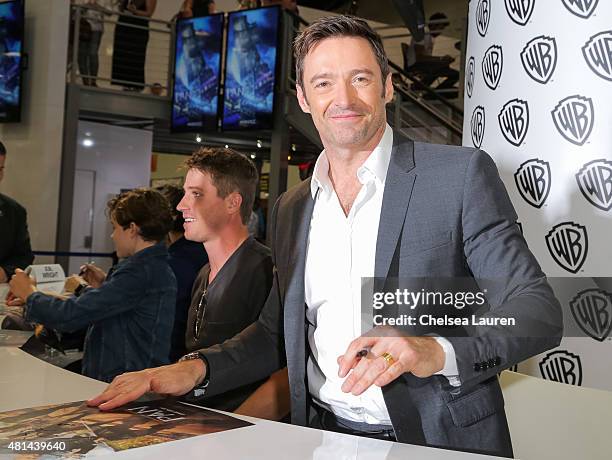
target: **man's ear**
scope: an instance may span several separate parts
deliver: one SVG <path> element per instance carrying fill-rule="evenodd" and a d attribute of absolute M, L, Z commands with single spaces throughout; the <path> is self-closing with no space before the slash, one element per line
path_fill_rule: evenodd
<path fill-rule="evenodd" d="M 393 100 L 394 91 L 391 72 L 390 74 L 389 72 L 385 81 L 385 85 L 384 97 L 387 104 Z"/>
<path fill-rule="evenodd" d="M 306 97 L 302 88 L 299 84 L 296 84 L 296 91 L 298 102 L 302 110 L 306 113 L 310 113 L 310 109 Z"/>
<path fill-rule="evenodd" d="M 133 222 L 131 222 L 128 228 L 128 229 L 130 233 L 130 237 L 134 238 L 140 235 L 140 229 L 138 225 Z"/>
<path fill-rule="evenodd" d="M 228 212 L 232 214 L 240 211 L 241 205 L 243 200 L 241 194 L 237 192 L 232 192 L 227 196 L 226 200 Z"/>

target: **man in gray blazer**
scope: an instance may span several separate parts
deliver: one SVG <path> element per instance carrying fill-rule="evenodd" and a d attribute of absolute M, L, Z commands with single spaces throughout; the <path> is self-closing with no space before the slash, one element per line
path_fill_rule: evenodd
<path fill-rule="evenodd" d="M 270 226 L 275 272 L 273 287 L 258 321 L 224 344 L 201 350 L 190 359 L 170 366 L 119 376 L 102 394 L 88 402 L 106 411 L 151 391 L 176 395 L 210 396 L 264 377 L 286 364 L 290 382 L 292 423 L 349 433 L 418 444 L 506 456 L 513 455 L 497 374 L 503 369 L 558 344 L 562 330 L 561 309 L 516 224 L 517 217 L 491 158 L 481 150 L 415 143 L 386 125 L 385 104 L 393 98 L 391 77 L 380 37 L 362 20 L 344 16 L 318 19 L 295 40 L 298 100 L 303 110 L 311 114 L 325 147 L 311 178 L 281 196 L 275 206 Z M 360 279 L 370 277 L 468 277 L 503 280 L 489 289 L 490 316 L 514 317 L 522 329 L 480 328 L 474 337 L 411 336 L 360 331 Z"/>

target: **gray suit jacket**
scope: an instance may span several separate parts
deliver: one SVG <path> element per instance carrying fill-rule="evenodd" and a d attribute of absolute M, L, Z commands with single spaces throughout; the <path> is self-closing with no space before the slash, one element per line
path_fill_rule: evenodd
<path fill-rule="evenodd" d="M 488 292 L 491 309 L 500 313 L 511 313 L 517 320 L 534 321 L 548 326 L 548 336 L 520 337 L 489 331 L 473 338 L 449 337 L 456 354 L 461 387 L 451 387 L 444 376 L 434 376 L 422 379 L 407 373 L 382 389 L 398 441 L 512 457 L 512 450 L 497 373 L 533 355 L 558 345 L 562 331 L 562 312 L 537 262 L 529 250 L 516 222 L 517 217 L 494 163 L 486 153 L 476 149 L 415 143 L 394 131 L 394 144 L 386 180 L 376 249 L 375 276 L 387 277 L 395 250 L 399 247 L 399 277 L 450 277 L 501 278 L 509 280 L 503 287 Z M 306 338 L 304 279 L 306 244 L 314 204 L 308 180 L 282 195 L 275 205 L 270 227 L 275 268 L 273 287 L 258 321 L 231 340 L 201 351 L 209 362 L 210 381 L 206 394 L 215 394 L 266 376 L 286 363 L 289 375 L 293 423 L 307 425 L 312 414 L 307 383 L 306 363 L 309 350 Z M 414 418 L 419 421 L 424 439 L 414 436 Z"/>

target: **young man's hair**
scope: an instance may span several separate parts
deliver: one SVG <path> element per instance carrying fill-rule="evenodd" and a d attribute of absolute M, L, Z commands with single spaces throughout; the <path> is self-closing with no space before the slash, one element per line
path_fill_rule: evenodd
<path fill-rule="evenodd" d="M 171 210 L 173 220 L 173 224 L 171 230 L 177 232 L 184 232 L 184 219 L 182 213 L 178 211 L 177 206 L 184 196 L 184 192 L 182 188 L 172 184 L 166 184 L 154 188 L 158 191 L 168 200 Z"/>
<path fill-rule="evenodd" d="M 5 156 L 7 155 L 7 151 L 3 143 L 0 140 L 0 155 Z"/>
<path fill-rule="evenodd" d="M 258 174 L 257 169 L 252 161 L 242 154 L 232 149 L 203 147 L 196 151 L 190 158 L 185 161 L 185 167 L 189 169 L 196 169 L 201 172 L 210 174 L 212 182 L 216 188 L 219 198 L 225 198 L 231 193 L 236 192 L 240 194 L 242 198 L 240 212 L 242 223 L 247 226 L 252 210 L 258 181 Z"/>
<path fill-rule="evenodd" d="M 125 192 L 111 199 L 107 204 L 108 216 L 124 229 L 128 228 L 132 222 L 139 227 L 139 234 L 145 241 L 154 242 L 158 242 L 164 240 L 172 227 L 172 216 L 168 200 L 159 192 L 153 189 L 141 188 Z"/>
<path fill-rule="evenodd" d="M 390 71 L 387 55 L 386 55 L 381 37 L 363 20 L 352 16 L 344 15 L 340 16 L 330 16 L 321 18 L 313 22 L 296 37 L 293 46 L 296 62 L 296 69 L 297 83 L 304 89 L 303 73 L 304 71 L 304 61 L 306 56 L 312 48 L 322 41 L 329 38 L 354 37 L 366 39 L 372 48 L 381 71 L 383 83 L 384 84 Z"/>

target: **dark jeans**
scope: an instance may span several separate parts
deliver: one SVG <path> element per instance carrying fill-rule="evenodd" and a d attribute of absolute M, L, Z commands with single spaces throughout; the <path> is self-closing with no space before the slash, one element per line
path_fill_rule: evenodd
<path fill-rule="evenodd" d="M 308 425 L 312 428 L 321 429 L 334 432 L 359 436 L 388 441 L 396 441 L 395 432 L 391 429 L 368 431 L 357 430 L 344 425 L 341 419 L 331 412 L 314 404 L 315 414 Z"/>
<path fill-rule="evenodd" d="M 90 40 L 86 41 L 81 41 L 79 44 L 78 59 L 79 71 L 84 80 L 94 79 L 98 75 L 99 61 L 98 53 L 103 31 L 92 31 Z"/>

